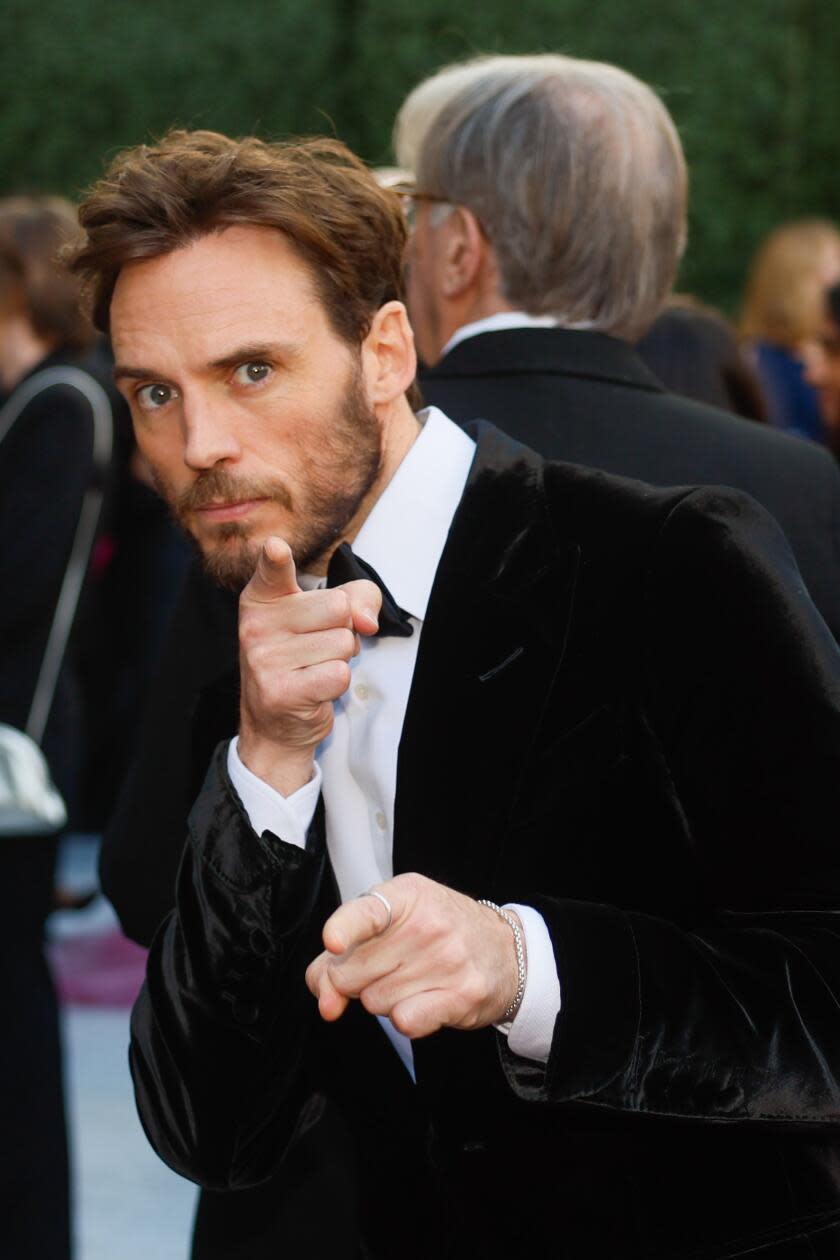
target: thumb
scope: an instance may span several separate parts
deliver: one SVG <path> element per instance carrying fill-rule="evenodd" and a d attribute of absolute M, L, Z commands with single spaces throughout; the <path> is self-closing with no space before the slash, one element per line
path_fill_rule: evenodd
<path fill-rule="evenodd" d="M 243 595 L 255 602 L 270 602 L 301 591 L 296 576 L 296 567 L 291 549 L 285 540 L 276 536 L 269 536 L 263 543 L 254 573 L 243 591 Z"/>

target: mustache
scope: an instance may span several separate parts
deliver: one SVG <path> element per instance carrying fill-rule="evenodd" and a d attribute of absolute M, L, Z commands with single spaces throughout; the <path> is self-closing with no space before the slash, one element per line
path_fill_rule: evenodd
<path fill-rule="evenodd" d="M 290 511 L 293 506 L 292 496 L 286 485 L 279 481 L 256 480 L 234 477 L 222 469 L 212 468 L 201 473 L 190 487 L 175 499 L 174 505 L 177 516 L 181 517 L 219 502 L 234 502 L 255 499 L 271 499 Z"/>

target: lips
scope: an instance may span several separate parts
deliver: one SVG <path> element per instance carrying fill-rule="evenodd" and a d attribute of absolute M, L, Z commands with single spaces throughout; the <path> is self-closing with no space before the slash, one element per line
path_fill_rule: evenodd
<path fill-rule="evenodd" d="M 196 509 L 197 515 L 206 521 L 219 523 L 240 520 L 263 503 L 265 499 L 260 498 L 238 501 L 210 503 Z"/>

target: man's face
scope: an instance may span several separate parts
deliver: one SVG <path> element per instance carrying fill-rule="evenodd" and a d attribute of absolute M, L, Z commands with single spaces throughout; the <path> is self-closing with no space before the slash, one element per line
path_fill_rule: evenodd
<path fill-rule="evenodd" d="M 436 221 L 438 209 L 437 204 L 418 199 L 415 205 L 412 224 L 406 248 L 406 302 L 419 358 L 424 364 L 433 365 L 439 358 L 444 342 L 441 335 L 442 321 L 438 289 L 441 269 L 442 225 Z"/>
<path fill-rule="evenodd" d="M 376 480 L 381 461 L 380 426 L 365 397 L 359 354 L 333 331 L 307 268 L 280 232 L 260 226 L 237 226 L 205 237 L 168 255 L 127 265 L 120 273 L 110 309 L 117 384 L 130 405 L 138 444 L 175 516 L 198 544 L 210 572 L 224 584 L 240 588 L 251 576 L 264 538 L 278 534 L 290 544 L 299 570 L 308 568 L 343 534 Z"/>

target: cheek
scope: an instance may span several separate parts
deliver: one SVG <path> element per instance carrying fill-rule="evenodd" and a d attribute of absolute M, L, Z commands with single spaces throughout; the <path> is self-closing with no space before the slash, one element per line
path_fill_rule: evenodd
<path fill-rule="evenodd" d="M 408 278 L 406 300 L 410 323 L 414 332 L 417 352 L 421 361 L 429 362 L 434 352 L 435 323 L 434 312 L 426 287 L 417 273 L 410 273 Z"/>
<path fill-rule="evenodd" d="M 147 424 L 134 422 L 134 431 L 139 457 L 152 471 L 156 479 L 166 491 L 181 489 L 192 480 L 193 476 L 184 461 L 183 445 L 176 431 L 155 428 Z"/>

